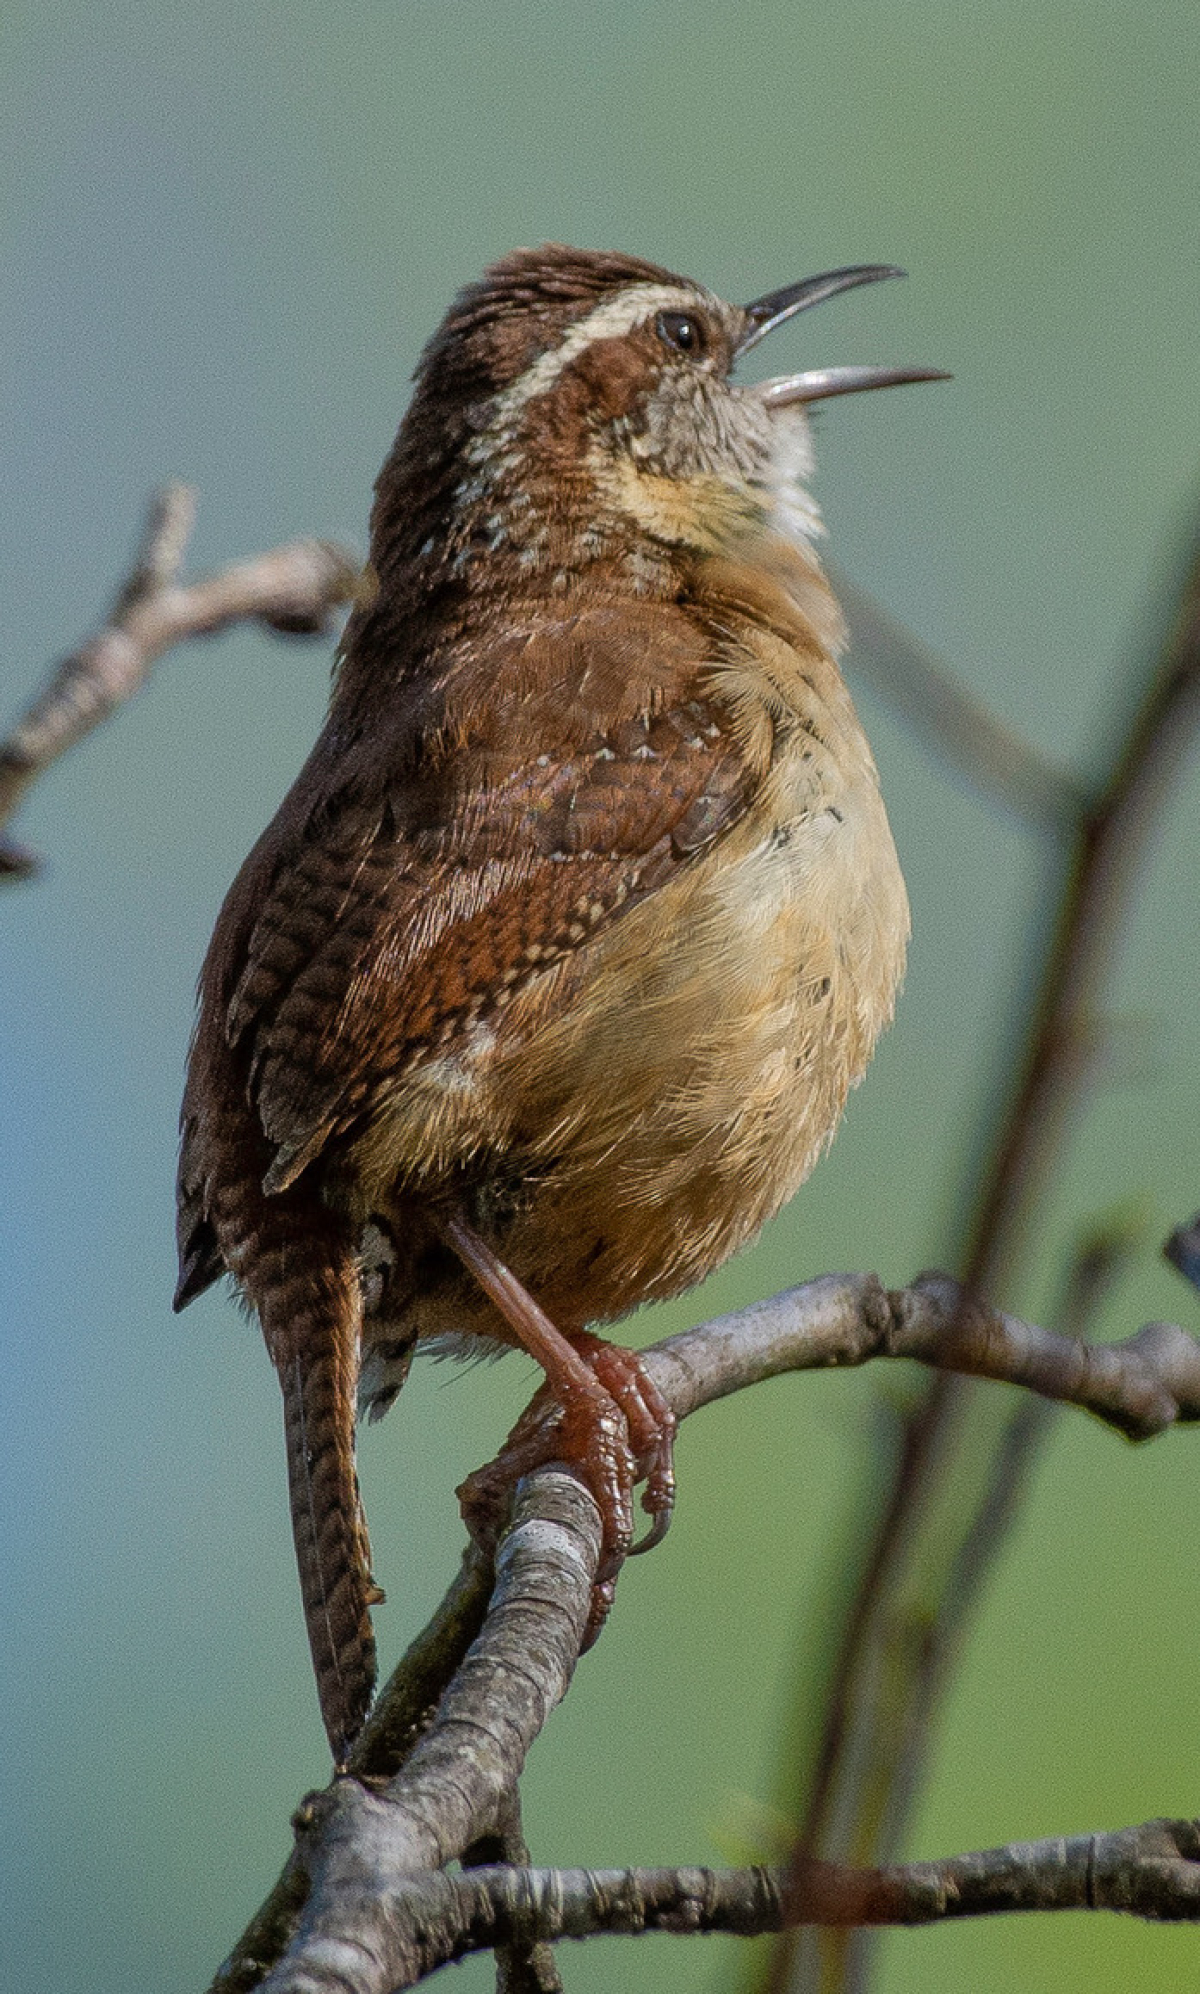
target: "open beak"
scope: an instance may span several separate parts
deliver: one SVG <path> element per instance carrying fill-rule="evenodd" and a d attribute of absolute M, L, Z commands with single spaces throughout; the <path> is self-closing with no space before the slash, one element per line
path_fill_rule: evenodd
<path fill-rule="evenodd" d="M 952 378 L 940 369 L 873 366 L 846 366 L 815 369 L 767 380 L 748 389 L 772 410 L 840 395 L 913 382 Z M 864 265 L 830 271 L 777 290 L 744 307 L 747 327 L 736 348 L 739 359 L 782 323 L 843 290 L 906 274 L 896 266 Z"/>

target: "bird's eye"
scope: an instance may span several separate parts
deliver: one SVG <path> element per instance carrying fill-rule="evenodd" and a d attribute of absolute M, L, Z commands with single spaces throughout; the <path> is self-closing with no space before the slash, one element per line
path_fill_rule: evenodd
<path fill-rule="evenodd" d="M 682 311 L 665 311 L 658 315 L 657 330 L 660 337 L 665 343 L 682 353 L 694 357 L 702 353 L 704 349 L 704 333 L 701 321 L 693 315 Z"/>

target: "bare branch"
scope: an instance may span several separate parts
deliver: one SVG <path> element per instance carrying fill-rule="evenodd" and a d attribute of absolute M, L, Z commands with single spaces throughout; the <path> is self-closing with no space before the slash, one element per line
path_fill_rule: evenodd
<path fill-rule="evenodd" d="M 970 1298 L 962 1286 L 947 1275 L 929 1272 L 907 1289 L 888 1292 L 870 1275 L 828 1276 L 671 1338 L 643 1353 L 648 1368 L 681 1419 L 698 1407 L 765 1378 L 793 1370 L 862 1364 L 876 1357 L 909 1357 L 934 1368 L 1022 1385 L 1044 1397 L 1080 1405 L 1132 1439 L 1147 1439 L 1176 1423 L 1200 1419 L 1200 1340 L 1174 1324 L 1149 1323 L 1124 1343 L 1095 1345 L 1031 1324 Z"/>
<path fill-rule="evenodd" d="M 567 1687 L 587 1622 L 599 1523 L 590 1496 L 568 1472 L 546 1468 L 521 1484 L 513 1526 L 497 1559 L 497 1586 L 481 1633 L 400 1772 L 380 1791 L 368 1791 L 348 1777 L 308 1803 L 298 1819 L 298 1846 L 276 1892 L 218 1976 L 220 1994 L 253 1988 L 295 1930 L 287 1955 L 265 1983 L 271 1994 L 386 1993 L 429 1970 L 441 1896 L 414 1896 L 414 1878 L 440 1871 L 486 1836 L 505 1833 L 513 1789 L 530 1745 Z M 928 1274 L 904 1291 L 886 1292 L 874 1275 L 829 1276 L 670 1338 L 644 1353 L 647 1367 L 680 1418 L 747 1386 L 788 1371 L 862 1364 L 876 1357 L 908 1357 L 1014 1383 L 1084 1407 L 1132 1438 L 1148 1438 L 1176 1422 L 1200 1418 L 1200 1341 L 1172 1324 L 1150 1324 L 1120 1346 L 1091 1346 L 964 1299 L 961 1287 L 944 1275 Z M 473 1553 L 429 1632 L 418 1641 L 385 1694 L 356 1764 L 360 1768 L 413 1739 L 427 1719 L 426 1700 L 476 1612 L 483 1563 Z"/>
<path fill-rule="evenodd" d="M 444 1692 L 482 1628 L 494 1580 L 493 1562 L 472 1543 L 467 1546 L 460 1571 L 425 1630 L 413 1641 L 377 1699 L 368 1722 L 355 1745 L 349 1764 L 349 1772 L 359 1779 L 375 1781 L 393 1778 L 429 1727 Z"/>
<path fill-rule="evenodd" d="M 515 1925 L 505 1940 L 496 1945 L 496 1994 L 564 1994 L 552 1945 L 529 1934 Z M 523 1830 L 519 1793 L 514 1789 L 507 1803 L 504 1817 L 494 1834 L 482 1836 L 462 1854 L 463 1869 L 493 1869 L 502 1864 L 501 1874 L 530 1870 L 530 1857 Z"/>
<path fill-rule="evenodd" d="M 856 1871 L 814 1860 L 807 1866 L 797 1917 L 804 1923 L 910 1926 L 1005 1912 L 1101 1909 L 1169 1921 L 1200 1921 L 1200 1821 L 1162 1819 L 1114 1832 L 1013 1844 L 931 1862 Z M 517 1935 L 550 1941 L 604 1934 L 727 1932 L 748 1937 L 781 1929 L 783 1874 L 759 1867 L 726 1871 L 687 1867 L 674 1869 L 576 1870 L 484 1869 L 459 1878 L 438 1877 L 436 1892 L 426 1893 L 426 1880 L 410 1880 L 396 1891 L 393 1915 L 413 1917 L 405 1895 L 422 1896 L 422 1916 L 435 1924 L 440 1957 L 429 1957 L 425 1970 Z"/>
<path fill-rule="evenodd" d="M 432 1722 L 443 1693 L 481 1629 L 494 1577 L 492 1563 L 473 1545 L 469 1545 L 459 1573 L 427 1627 L 414 1639 L 379 1697 L 352 1754 L 349 1771 L 360 1780 L 372 1782 L 394 1778 Z M 308 1878 L 299 1851 L 294 1849 L 277 1882 L 214 1977 L 209 1994 L 244 1994 L 258 1984 L 289 1943 L 308 1895 Z M 305 1802 L 292 1823 L 298 1834 L 312 1826 L 311 1802 Z"/>
<path fill-rule="evenodd" d="M 396 1778 L 377 1795 L 345 1777 L 312 1803 L 298 1851 L 312 1885 L 295 1943 L 264 1984 L 272 1994 L 312 1994 L 341 1986 L 361 1994 L 384 1994 L 421 1976 L 428 1935 L 423 1922 L 398 1924 L 390 1893 L 396 1878 L 442 1867 L 501 1823 L 529 1747 L 568 1686 L 586 1628 L 600 1539 L 599 1515 L 589 1494 L 571 1474 L 547 1468 L 519 1486 L 513 1524 L 497 1555 L 497 1581 L 487 1621 L 440 1706 L 435 1723 Z"/>
<path fill-rule="evenodd" d="M 722 1872 L 700 1867 L 601 1870 L 512 1868 L 506 1865 L 472 1869 L 453 1876 L 441 1872 L 393 1876 L 385 1883 L 387 1928 L 412 1935 L 405 1962 L 384 1968 L 366 1952 L 314 1955 L 312 1976 L 280 1983 L 322 1994 L 355 1994 L 411 1987 L 450 1961 L 480 1950 L 534 1949 L 567 1939 L 660 1932 L 680 1936 L 719 1932 L 752 1937 L 783 1928 L 784 1872 L 757 1867 Z M 1161 1921 L 1200 1921 L 1200 1821 L 1162 1819 L 1114 1832 L 1017 1843 L 935 1861 L 857 1871 L 813 1859 L 806 1867 L 794 1912 L 797 1923 L 830 1926 L 911 1926 L 1000 1913 L 1103 1909 Z"/>
<path fill-rule="evenodd" d="M 184 638 L 213 634 L 239 621 L 255 620 L 280 633 L 318 634 L 327 628 L 332 611 L 350 601 L 359 585 L 360 567 L 351 555 L 330 543 L 310 539 L 279 548 L 187 586 L 177 580 L 195 516 L 195 498 L 187 486 L 172 484 L 153 500 L 138 555 L 103 628 L 56 667 L 45 687 L 0 746 L 0 832 L 9 821 L 31 784 L 60 756 L 136 693 L 161 655 Z M 28 877 L 38 862 L 31 852 L 0 837 L 0 878 Z"/>
<path fill-rule="evenodd" d="M 965 1259 L 967 1285 L 992 1291 L 1002 1284 L 1019 1245 L 1025 1216 L 1059 1149 L 1068 1105 L 1088 1068 L 1087 1049 L 1094 1044 L 1104 988 L 1132 902 L 1133 887 L 1169 786 L 1191 751 L 1200 714 L 1200 544 L 1198 540 L 1169 638 L 1104 773 L 1078 819 L 1071 861 L 1030 1026 L 1025 1055 L 970 1228 Z"/>
<path fill-rule="evenodd" d="M 919 1691 L 906 1715 L 907 1740 L 897 1759 L 901 1769 L 894 1781 L 894 1807 L 903 1820 L 925 1751 L 938 1700 L 966 1632 L 967 1621 L 1017 1514 L 1034 1459 L 1061 1413 L 1052 1400 L 1038 1396 L 1022 1398 L 1006 1423 L 988 1469 L 973 1516 L 956 1549 L 944 1594 L 928 1623 L 921 1649 Z M 1137 1237 L 1127 1218 L 1113 1219 L 1080 1242 L 1068 1268 L 1056 1314 L 1057 1333 L 1073 1344 L 1086 1344 L 1094 1319 L 1132 1260 Z M 885 1846 L 894 1846 L 885 1824 L 882 1835 Z M 904 1766 L 911 1765 L 911 1777 L 905 1778 Z"/>
<path fill-rule="evenodd" d="M 894 1733 L 887 1776 L 876 1804 L 875 1850 L 888 1862 L 899 1848 L 902 1830 L 917 1791 L 942 1696 L 963 1648 L 972 1614 L 1019 1511 L 1035 1457 L 1061 1415 L 1061 1408 L 1046 1398 L 1023 1395 L 1004 1422 L 990 1453 L 977 1492 L 961 1489 L 964 1508 L 973 1499 L 946 1569 L 943 1588 L 922 1621 L 903 1627 L 896 1645 L 908 1692 L 890 1713 Z M 1085 1338 L 1097 1312 L 1132 1257 L 1137 1236 L 1126 1213 L 1112 1218 L 1080 1243 L 1068 1270 L 1056 1315 L 1058 1331 L 1074 1342 Z M 820 1985 L 822 1959 L 834 1954 L 846 1990 L 866 1989 L 878 1934 L 868 1927 L 839 1933 L 811 1928 L 792 1933 L 789 1973 L 793 1985 Z M 827 1802 L 831 1765 L 826 1761 L 809 1787 L 805 1825 L 793 1855 L 785 1907 L 800 1888 Z"/>

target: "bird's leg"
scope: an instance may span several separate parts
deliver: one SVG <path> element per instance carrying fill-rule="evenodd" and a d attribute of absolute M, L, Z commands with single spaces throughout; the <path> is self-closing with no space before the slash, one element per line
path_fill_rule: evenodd
<path fill-rule="evenodd" d="M 536 1466 L 558 1458 L 577 1468 L 596 1500 L 602 1522 L 600 1581 L 611 1580 L 626 1554 L 632 1533 L 631 1496 L 634 1468 L 624 1416 L 610 1392 L 510 1270 L 458 1213 L 442 1223 L 446 1240 L 507 1321 L 519 1343 L 541 1365 L 547 1380 L 518 1422 L 497 1459 L 472 1475 L 458 1492 L 469 1526 L 487 1533 L 496 1527 L 516 1480 Z"/>
<path fill-rule="evenodd" d="M 569 1337 L 560 1332 L 511 1271 L 458 1213 L 443 1220 L 444 1237 L 508 1322 L 521 1346 L 541 1364 L 547 1379 L 513 1429 L 497 1458 L 470 1476 L 458 1492 L 468 1526 L 479 1537 L 493 1536 L 519 1477 L 552 1460 L 564 1460 L 578 1470 L 596 1500 L 602 1518 L 602 1548 L 588 1639 L 594 1639 L 608 1609 L 615 1578 L 632 1538 L 631 1492 L 635 1478 L 647 1477 L 644 1505 L 654 1521 L 641 1550 L 661 1541 L 670 1518 L 674 1484 L 671 1461 L 675 1419 L 634 1352 L 583 1332 Z"/>

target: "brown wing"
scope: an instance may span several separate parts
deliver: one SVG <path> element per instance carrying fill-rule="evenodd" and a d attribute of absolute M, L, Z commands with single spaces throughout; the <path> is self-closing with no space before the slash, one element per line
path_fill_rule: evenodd
<path fill-rule="evenodd" d="M 741 815 L 756 781 L 727 699 L 706 697 L 704 653 L 712 642 L 685 605 L 626 601 L 619 616 L 599 610 L 524 623 L 516 616 L 479 651 L 460 641 L 449 664 L 428 670 L 391 701 L 365 700 L 361 643 L 349 654 L 327 727 L 306 769 L 229 894 L 202 977 L 200 1014 L 184 1106 L 179 1186 L 180 1307 L 222 1271 L 211 1208 L 236 1130 L 240 1173 L 275 1193 L 293 1181 L 331 1138 L 354 1127 L 379 1089 L 430 1043 L 447 1046 L 491 1007 L 501 1008 L 517 982 L 594 938 Z"/>
<path fill-rule="evenodd" d="M 275 1156 L 265 1188 L 282 1190 L 326 1144 L 368 1111 L 375 1094 L 421 1052 L 433 1046 L 448 1048 L 475 1020 L 504 1005 L 517 986 L 600 933 L 741 814 L 748 785 L 743 759 L 710 707 L 697 700 L 667 713 L 625 723 L 565 761 L 550 755 L 459 801 L 449 824 L 411 836 L 400 832 L 388 807 L 342 831 L 335 853 L 326 848 L 288 877 L 262 913 L 228 1014 L 230 1040 L 253 1037 L 249 1086 Z"/>

